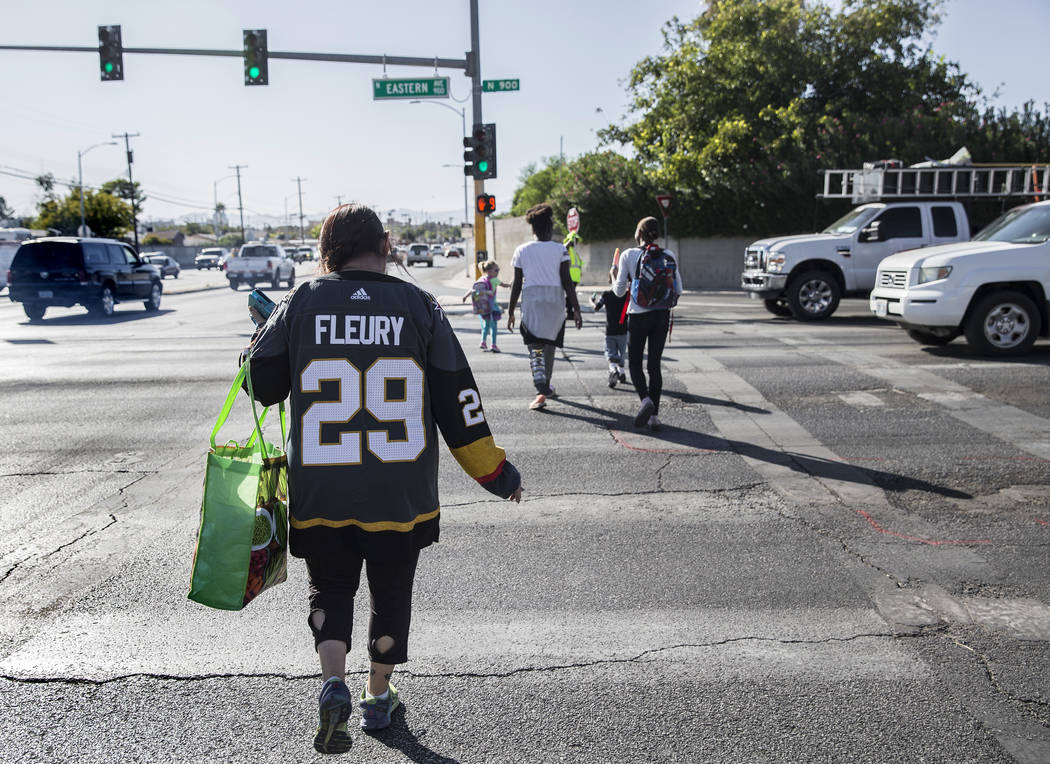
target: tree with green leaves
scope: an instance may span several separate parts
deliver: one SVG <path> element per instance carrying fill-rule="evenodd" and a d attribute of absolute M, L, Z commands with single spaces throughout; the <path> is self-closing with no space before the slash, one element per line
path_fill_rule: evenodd
<path fill-rule="evenodd" d="M 14 210 L 7 204 L 6 199 L 2 196 L 0 196 L 0 220 L 6 220 L 14 218 L 15 214 Z"/>
<path fill-rule="evenodd" d="M 142 209 L 143 205 L 147 198 L 141 189 L 140 185 L 137 181 L 132 183 L 125 179 L 118 178 L 113 180 L 103 183 L 100 190 L 105 193 L 110 194 L 126 201 L 131 204 L 133 200 L 136 209 Z"/>
<path fill-rule="evenodd" d="M 840 11 L 803 0 L 712 0 L 705 11 L 688 23 L 672 19 L 664 28 L 665 52 L 637 63 L 627 84 L 632 97 L 629 120 L 599 133 L 604 143 L 630 146 L 655 186 L 676 193 L 674 228 L 678 234 L 765 233 L 804 230 L 811 227 L 820 169 L 860 167 L 864 161 L 895 157 L 909 164 L 929 158 L 943 159 L 966 145 L 976 162 L 1030 162 L 1050 159 L 1050 121 L 1030 103 L 1018 111 L 992 110 L 978 87 L 955 64 L 937 56 L 923 40 L 938 23 L 941 0 L 845 0 Z"/>
<path fill-rule="evenodd" d="M 131 230 L 132 212 L 129 204 L 108 193 L 85 190 L 84 195 L 85 222 L 96 237 L 119 237 Z M 44 198 L 38 205 L 38 215 L 32 227 L 48 230 L 55 230 L 64 235 L 76 235 L 80 225 L 80 206 L 79 189 L 74 187 L 66 197 L 60 197 L 52 193 Z"/>

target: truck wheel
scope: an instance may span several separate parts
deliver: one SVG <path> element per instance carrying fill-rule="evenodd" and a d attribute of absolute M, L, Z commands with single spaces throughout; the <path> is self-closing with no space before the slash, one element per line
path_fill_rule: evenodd
<path fill-rule="evenodd" d="M 234 279 L 230 279 L 229 281 L 229 285 L 232 290 L 236 291 L 241 283 L 239 281 Z"/>
<path fill-rule="evenodd" d="M 89 312 L 102 317 L 111 317 L 114 313 L 116 302 L 112 286 L 108 284 L 102 286 L 99 298 L 89 308 Z"/>
<path fill-rule="evenodd" d="M 978 301 L 966 322 L 964 331 L 968 344 L 983 355 L 994 356 L 1019 355 L 1028 352 L 1038 335 L 1041 327 L 1040 314 L 1031 299 L 1022 293 L 1011 290 L 1004 290 L 987 295 Z"/>
<path fill-rule="evenodd" d="M 158 311 L 160 307 L 162 292 L 162 287 L 160 281 L 153 281 L 151 287 L 150 297 L 143 303 L 146 310 L 152 312 Z"/>
<path fill-rule="evenodd" d="M 768 312 L 776 316 L 780 316 L 784 317 L 791 316 L 792 312 L 790 306 L 781 298 L 769 299 L 763 300 L 764 306 Z"/>
<path fill-rule="evenodd" d="M 42 320 L 46 311 L 47 306 L 34 303 L 23 303 L 23 308 L 26 315 L 31 322 L 34 322 Z"/>
<path fill-rule="evenodd" d="M 810 270 L 791 280 L 786 291 L 787 301 L 793 316 L 800 321 L 822 320 L 828 318 L 837 309 L 840 298 L 840 290 L 837 280 L 828 271 Z"/>
<path fill-rule="evenodd" d="M 960 331 L 956 330 L 948 330 L 943 334 L 936 334 L 929 331 L 918 329 L 906 329 L 907 334 L 911 339 L 920 344 L 930 346 L 943 346 L 948 344 L 960 335 Z"/>
<path fill-rule="evenodd" d="M 286 282 L 287 288 L 291 289 L 294 285 L 295 281 L 295 276 L 296 276 L 294 268 L 293 268 L 290 273 L 288 278 Z"/>
<path fill-rule="evenodd" d="M 279 271 L 275 270 L 271 282 L 271 288 L 278 289 L 280 285 Z"/>

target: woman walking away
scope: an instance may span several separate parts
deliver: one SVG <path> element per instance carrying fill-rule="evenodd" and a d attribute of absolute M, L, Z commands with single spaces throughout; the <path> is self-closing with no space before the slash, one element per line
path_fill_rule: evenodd
<path fill-rule="evenodd" d="M 364 567 L 371 600 L 368 646 L 371 671 L 357 701 L 363 730 L 377 730 L 389 726 L 400 695 L 390 680 L 395 665 L 407 662 L 413 582 L 420 550 L 439 539 L 438 428 L 461 467 L 491 493 L 516 502 L 521 499 L 520 475 L 493 441 L 475 380 L 450 324 L 433 296 L 384 272 L 390 251 L 389 235 L 372 209 L 358 205 L 341 205 L 323 222 L 319 242 L 321 276 L 286 294 L 250 348 L 250 374 L 256 399 L 269 406 L 291 395 L 288 447 L 291 554 L 305 559 L 309 578 L 309 624 L 321 665 L 320 718 L 313 745 L 321 753 L 344 753 L 352 744 L 346 728 L 353 703 L 344 679 L 355 596 Z"/>
<path fill-rule="evenodd" d="M 662 384 L 661 359 L 670 325 L 670 313 L 683 289 L 681 276 L 674 253 L 655 244 L 659 234 L 659 223 L 654 217 L 645 217 L 637 224 L 635 239 L 639 246 L 621 254 L 619 272 L 613 290 L 617 296 L 624 296 L 630 288 L 630 301 L 628 311 L 628 327 L 629 331 L 628 358 L 631 380 L 641 400 L 640 407 L 634 421 L 636 427 L 648 426 L 651 430 L 658 430 L 662 426 L 658 416 Z M 648 345 L 647 360 L 648 382 L 643 369 L 643 356 Z"/>
<path fill-rule="evenodd" d="M 563 244 L 551 241 L 553 233 L 553 211 L 549 204 L 538 204 L 527 211 L 526 219 L 532 227 L 536 240 L 519 246 L 512 257 L 512 265 L 515 269 L 508 311 L 507 330 L 513 330 L 515 325 L 515 309 L 520 295 L 522 302 L 521 334 L 529 351 L 532 376 L 537 395 L 528 408 L 541 409 L 555 392 L 551 382 L 556 349 L 563 346 L 566 298 L 573 305 L 576 329 L 582 328 L 582 320 L 574 286 L 569 271 L 569 256 Z"/>

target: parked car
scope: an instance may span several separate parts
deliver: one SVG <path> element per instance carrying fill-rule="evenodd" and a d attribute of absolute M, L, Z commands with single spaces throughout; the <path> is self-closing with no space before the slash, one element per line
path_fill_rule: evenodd
<path fill-rule="evenodd" d="M 161 275 L 157 267 L 142 260 L 129 245 L 110 239 L 67 237 L 47 237 L 23 242 L 14 256 L 10 270 L 9 293 L 12 301 L 21 303 L 30 321 L 41 321 L 48 307 L 82 305 L 95 315 L 111 316 L 117 302 L 141 300 L 147 311 L 159 310 L 162 293 Z"/>
<path fill-rule="evenodd" d="M 226 258 L 225 269 L 230 288 L 236 290 L 242 283 L 254 287 L 259 282 L 267 282 L 274 288 L 278 288 L 283 280 L 290 289 L 295 282 L 295 264 L 280 245 L 267 242 L 248 242 L 236 253 Z"/>
<path fill-rule="evenodd" d="M 32 237 L 32 232 L 25 228 L 0 228 L 0 289 L 4 288 L 7 283 L 6 277 L 14 255 L 22 242 Z"/>
<path fill-rule="evenodd" d="M 925 345 L 945 345 L 962 334 L 971 348 L 986 356 L 1020 355 L 1028 351 L 1038 336 L 1050 336 L 1050 308 L 1047 301 L 1050 290 L 1050 200 L 1012 208 L 983 229 L 971 241 L 901 252 L 885 258 L 878 267 L 876 286 L 869 298 L 870 308 L 877 317 L 897 322 L 913 340 Z"/>
<path fill-rule="evenodd" d="M 799 320 L 824 320 L 834 313 L 843 294 L 867 295 L 875 285 L 876 270 L 883 258 L 906 249 L 968 240 L 970 236 L 969 222 L 962 204 L 954 201 L 922 202 L 895 202 L 873 203 L 857 207 L 819 233 L 769 238 L 754 242 L 745 250 L 745 269 L 741 276 L 741 287 L 754 298 L 763 300 L 768 311 L 779 316 L 792 316 Z"/>
<path fill-rule="evenodd" d="M 433 267 L 433 254 L 426 244 L 418 243 L 414 243 L 409 246 L 407 261 L 408 266 L 418 262 L 425 262 L 428 267 Z"/>
<path fill-rule="evenodd" d="M 161 274 L 161 278 L 171 276 L 177 279 L 181 270 L 177 261 L 162 252 L 147 252 L 140 255 L 142 259 L 157 267 Z"/>
<path fill-rule="evenodd" d="M 195 258 L 195 266 L 197 270 L 215 268 L 220 270 L 224 260 L 228 255 L 228 250 L 225 248 L 204 248 Z"/>

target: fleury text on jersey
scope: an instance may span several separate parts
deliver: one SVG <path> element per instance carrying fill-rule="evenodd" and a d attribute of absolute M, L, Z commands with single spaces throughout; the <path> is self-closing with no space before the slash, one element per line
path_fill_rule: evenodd
<path fill-rule="evenodd" d="M 342 345 L 400 345 L 401 331 L 404 321 L 403 316 L 375 315 L 350 315 L 338 316 L 334 314 L 321 314 L 315 316 L 315 344 Z M 340 327 L 343 331 L 340 337 Z"/>

